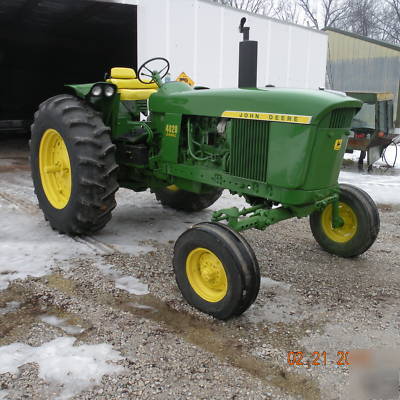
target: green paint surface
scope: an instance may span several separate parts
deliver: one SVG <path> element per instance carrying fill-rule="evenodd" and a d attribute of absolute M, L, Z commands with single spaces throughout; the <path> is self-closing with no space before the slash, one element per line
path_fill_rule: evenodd
<path fill-rule="evenodd" d="M 214 89 L 196 90 L 181 82 L 168 82 L 149 98 L 149 119 L 141 122 L 141 113 L 146 112 L 143 102 L 121 102 L 118 94 L 108 100 L 93 100 L 87 96 L 93 84 L 72 86 L 77 95 L 84 98 L 103 115 L 103 119 L 111 128 L 112 138 L 120 152 L 127 151 L 126 143 L 133 140 L 141 131 L 143 123 L 151 134 L 144 143 L 148 152 L 148 164 L 136 166 L 134 158 L 120 166 L 121 185 L 136 190 L 166 186 L 172 184 L 196 193 L 206 192 L 211 186 L 224 188 L 241 195 L 247 195 L 281 204 L 284 210 L 274 214 L 258 211 L 251 218 L 252 224 L 240 223 L 237 229 L 244 229 L 248 226 L 263 227 L 292 216 L 305 216 L 327 202 L 332 202 L 338 190 L 338 176 L 353 116 L 361 107 L 361 101 L 344 95 L 321 90 L 298 90 L 271 88 L 251 89 Z M 310 122 L 305 124 L 257 119 L 257 113 L 272 114 L 284 114 L 285 121 L 292 116 L 310 117 Z M 225 111 L 235 111 L 254 119 L 232 118 L 220 118 Z"/>

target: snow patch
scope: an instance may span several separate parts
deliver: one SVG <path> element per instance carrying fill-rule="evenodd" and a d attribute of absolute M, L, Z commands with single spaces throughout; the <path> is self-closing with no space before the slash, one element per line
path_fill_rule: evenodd
<path fill-rule="evenodd" d="M 280 323 L 289 324 L 308 319 L 314 318 L 320 313 L 324 313 L 324 308 L 320 306 L 310 306 L 304 307 L 304 300 L 292 289 L 290 284 L 273 280 L 265 277 L 261 277 L 260 291 L 265 291 L 268 301 L 261 305 L 255 304 L 243 315 L 252 323 L 268 323 L 273 324 Z"/>
<path fill-rule="evenodd" d="M 97 233 L 95 237 L 99 240 L 112 246 L 121 252 L 135 255 L 141 252 L 147 252 L 154 249 L 151 242 L 167 243 L 172 240 L 175 241 L 179 235 L 194 224 L 205 221 L 210 221 L 212 212 L 224 208 L 229 208 L 234 206 L 242 208 L 248 205 L 243 198 L 231 195 L 228 191 L 224 191 L 219 200 L 207 209 L 199 212 L 190 213 L 179 211 L 163 206 L 156 200 L 155 195 L 148 190 L 144 192 L 136 193 L 130 190 L 121 188 L 116 194 L 116 198 L 118 205 L 113 214 L 112 220 L 107 225 L 104 229 Z"/>
<path fill-rule="evenodd" d="M 111 362 L 116 362 L 123 359 L 110 345 L 106 344 L 73 346 L 76 339 L 71 337 L 61 337 L 37 347 L 33 347 L 23 343 L 15 343 L 5 346 L 0 347 L 0 374 L 9 373 L 16 374 L 19 367 L 27 363 L 37 363 L 39 366 L 39 377 L 53 385 L 61 386 L 59 395 L 56 399 L 62 400 L 71 398 L 82 391 L 100 383 L 103 375 L 120 373 L 124 370 L 122 366 L 108 363 Z"/>
<path fill-rule="evenodd" d="M 2 223 L 0 227 L 0 290 L 7 288 L 10 282 L 16 279 L 23 279 L 29 276 L 40 277 L 48 274 L 56 261 L 63 262 L 71 258 L 96 255 L 104 251 L 102 243 L 106 244 L 107 250 L 137 255 L 141 252 L 153 250 L 152 241 L 163 243 L 174 240 L 184 231 L 197 222 L 210 220 L 212 211 L 233 206 L 242 207 L 246 205 L 244 199 L 237 196 L 231 196 L 226 190 L 221 197 L 210 209 L 195 213 L 183 213 L 175 210 L 162 207 L 150 191 L 135 193 L 126 189 L 120 189 L 117 194 L 118 207 L 113 214 L 113 218 L 103 230 L 94 236 L 95 241 L 83 238 L 75 240 L 65 235 L 61 235 L 51 229 L 40 212 L 29 214 L 17 205 L 0 199 L 0 219 Z M 8 194 L 26 204 L 36 204 L 29 175 L 24 174 L 16 176 L 12 175 L 6 183 Z M 117 287 L 135 294 L 146 294 L 148 288 L 132 277 L 125 277 L 120 274 L 115 277 Z"/>
<path fill-rule="evenodd" d="M 400 169 L 400 145 L 398 144 L 397 146 L 392 144 L 386 148 L 384 155 L 386 159 L 386 162 L 382 157 L 374 163 L 374 166 L 378 166 L 387 167 L 387 162 L 390 166 L 394 166 L 395 169 Z M 358 162 L 360 154 L 360 151 L 355 151 L 352 153 L 345 153 L 344 159 L 351 160 L 355 162 Z M 365 167 L 366 158 L 364 161 L 364 165 Z"/>
<path fill-rule="evenodd" d="M 290 284 L 283 282 L 277 281 L 267 277 L 261 277 L 260 283 L 260 287 L 262 288 L 269 289 L 279 287 L 283 289 L 288 289 L 292 286 Z"/>
<path fill-rule="evenodd" d="M 19 307 L 21 303 L 20 303 L 16 301 L 13 301 L 6 303 L 6 306 L 2 308 L 0 308 L 0 315 L 3 315 L 16 311 Z"/>
<path fill-rule="evenodd" d="M 148 286 L 147 284 L 143 283 L 137 278 L 130 276 L 124 275 L 114 269 L 109 265 L 100 262 L 96 264 L 99 269 L 106 275 L 115 281 L 115 287 L 126 291 L 131 294 L 138 295 L 145 295 L 149 293 Z"/>
<path fill-rule="evenodd" d="M 126 303 L 133 308 L 138 309 L 153 311 L 157 311 L 157 309 L 151 306 L 134 302 L 132 302 Z"/>
<path fill-rule="evenodd" d="M 357 172 L 341 171 L 339 178 L 339 183 L 344 183 L 351 184 L 360 188 L 367 192 L 374 200 L 375 202 L 383 204 L 400 204 L 400 175 L 389 175 L 361 173 Z"/>
<path fill-rule="evenodd" d="M 375 202 L 382 204 L 400 204 L 400 176 L 399 172 L 400 166 L 400 145 L 391 145 L 386 148 L 385 156 L 387 161 L 390 165 L 395 164 L 394 168 L 383 168 L 388 166 L 382 158 L 373 165 L 381 168 L 371 171 L 373 173 L 348 171 L 345 170 L 340 172 L 339 179 L 339 183 L 346 183 L 354 185 L 364 190 L 373 198 Z M 360 151 L 356 151 L 352 153 L 346 153 L 344 157 L 346 159 L 352 160 L 357 163 Z M 366 166 L 364 162 L 364 167 L 366 170 Z"/>
<path fill-rule="evenodd" d="M 123 276 L 121 277 L 116 279 L 116 284 L 115 286 L 120 289 L 128 291 L 130 294 L 141 295 L 149 294 L 148 285 L 141 282 L 136 278 L 129 276 Z"/>
<path fill-rule="evenodd" d="M 8 391 L 4 390 L 0 390 L 0 400 L 7 400 Z"/>
<path fill-rule="evenodd" d="M 118 206 L 113 213 L 113 218 L 105 228 L 94 236 L 94 241 L 89 238 L 82 238 L 75 240 L 65 235 L 61 235 L 52 230 L 37 207 L 37 200 L 34 194 L 30 174 L 24 170 L 17 173 L 1 174 L 0 182 L 3 193 L 10 197 L 9 201 L 0 198 L 0 219 L 2 223 L 0 227 L 0 290 L 5 289 L 11 281 L 32 276 L 38 277 L 48 274 L 55 261 L 64 261 L 74 257 L 90 256 L 108 251 L 116 251 L 136 255 L 154 249 L 152 242 L 166 243 L 177 238 L 181 233 L 196 223 L 210 220 L 212 211 L 234 206 L 240 207 L 247 206 L 245 200 L 226 191 L 216 203 L 206 210 L 195 213 L 185 213 L 161 206 L 151 191 L 136 193 L 130 190 L 121 188 L 116 195 Z M 126 286 L 128 282 L 122 281 L 120 286 Z M 17 199 L 14 204 L 12 199 Z"/>
<path fill-rule="evenodd" d="M 48 274 L 55 261 L 60 261 L 86 254 L 93 254 L 93 251 L 89 249 L 85 246 L 64 235 L 60 235 L 53 231 L 40 215 L 29 215 L 16 211 L 14 207 L 3 203 L 0 209 L 0 219 L 1 223 L 0 230 L 0 290 L 7 288 L 10 282 L 16 279 L 21 279 L 31 276 L 39 277 Z"/>
<path fill-rule="evenodd" d="M 384 155 L 386 159 L 386 163 L 383 159 L 378 160 L 376 163 L 378 165 L 387 166 L 387 164 L 388 163 L 390 166 L 394 166 L 394 168 L 399 169 L 400 169 L 400 146 L 398 143 L 397 146 L 393 145 L 388 146 L 385 151 Z"/>
<path fill-rule="evenodd" d="M 58 327 L 67 333 L 73 335 L 82 333 L 85 330 L 81 327 L 68 324 L 65 319 L 59 318 L 57 316 L 51 315 L 41 315 L 43 316 L 39 316 L 39 319 L 44 322 L 52 326 Z"/>

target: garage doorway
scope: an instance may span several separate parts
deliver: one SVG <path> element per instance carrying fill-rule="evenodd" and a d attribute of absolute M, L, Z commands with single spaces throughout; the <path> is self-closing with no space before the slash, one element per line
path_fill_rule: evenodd
<path fill-rule="evenodd" d="M 38 105 L 47 98 L 63 92 L 65 83 L 83 83 L 103 80 L 105 72 L 114 66 L 128 66 L 137 68 L 137 12 L 136 5 L 119 3 L 115 1 L 73 0 L 1 0 L 0 5 L 0 99 L 0 139 L 3 131 L 20 130 L 21 125 L 28 126 Z"/>

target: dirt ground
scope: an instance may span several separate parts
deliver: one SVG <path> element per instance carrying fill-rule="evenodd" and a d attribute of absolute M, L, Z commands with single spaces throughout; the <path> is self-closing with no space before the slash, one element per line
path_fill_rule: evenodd
<path fill-rule="evenodd" d="M 243 315 L 227 322 L 218 321 L 191 308 L 182 297 L 176 285 L 171 265 L 174 240 L 185 227 L 210 218 L 210 210 L 194 214 L 184 214 L 162 208 L 150 193 L 136 194 L 121 189 L 117 197 L 119 205 L 109 226 L 101 233 L 92 238 L 71 239 L 52 232 L 40 213 L 31 186 L 26 143 L 8 140 L 0 143 L 0 240 L 12 244 L 0 246 L 0 273 L 6 281 L 0 291 L 0 399 L 172 399 L 348 399 L 399 399 L 400 299 L 400 207 L 395 204 L 380 204 L 381 230 L 377 241 L 369 251 L 356 259 L 342 259 L 325 253 L 312 238 L 307 219 L 284 221 L 264 231 L 251 230 L 243 234 L 255 250 L 262 273 L 261 289 L 255 304 Z M 85 345 L 107 345 L 113 370 L 92 378 L 80 379 L 79 375 L 100 367 L 100 355 L 83 371 L 70 369 L 62 378 L 54 372 L 57 347 L 47 354 L 44 349 L 50 343 L 61 343 L 60 338 L 71 338 L 72 348 L 83 349 Z M 20 245 L 12 260 L 25 260 L 27 264 L 42 260 L 42 273 L 13 271 L 13 261 L 7 264 L 7 250 Z M 63 358 L 74 366 L 84 365 L 86 359 L 81 355 L 73 359 Z M 28 349 L 30 356 L 15 365 L 17 354 Z M 44 254 L 56 246 L 58 252 L 47 259 Z M 12 235 L 20 235 L 22 241 L 11 241 Z M 134 291 L 128 277 L 136 277 Z M 54 366 L 46 371 L 44 365 Z M 230 201 L 229 194 L 222 201 Z"/>

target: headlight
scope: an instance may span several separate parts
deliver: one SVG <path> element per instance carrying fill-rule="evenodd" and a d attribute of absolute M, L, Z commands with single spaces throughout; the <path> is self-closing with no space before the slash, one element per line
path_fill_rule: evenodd
<path fill-rule="evenodd" d="M 110 97 L 114 95 L 115 91 L 114 87 L 109 85 L 110 86 L 106 86 L 104 90 L 104 94 L 106 97 Z"/>
<path fill-rule="evenodd" d="M 91 95 L 94 96 L 100 96 L 102 94 L 103 90 L 101 86 L 99 85 L 94 86 L 91 90 Z"/>

